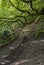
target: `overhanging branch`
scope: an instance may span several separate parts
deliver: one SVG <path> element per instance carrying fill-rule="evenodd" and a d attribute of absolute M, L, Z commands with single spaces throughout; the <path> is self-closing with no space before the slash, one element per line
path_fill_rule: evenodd
<path fill-rule="evenodd" d="M 22 1 L 28 4 L 30 3 L 30 6 L 32 10 L 34 10 L 38 15 L 38 11 L 34 8 L 33 7 L 33 3 L 32 5 L 33 0 L 24 0 Z"/>
<path fill-rule="evenodd" d="M 26 13 L 30 14 L 30 12 L 26 10 L 22 10 L 15 6 L 11 1 L 12 0 L 9 0 L 10 3 L 12 7 L 16 8 L 17 10 L 24 13 L 24 12 L 28 12 Z"/>

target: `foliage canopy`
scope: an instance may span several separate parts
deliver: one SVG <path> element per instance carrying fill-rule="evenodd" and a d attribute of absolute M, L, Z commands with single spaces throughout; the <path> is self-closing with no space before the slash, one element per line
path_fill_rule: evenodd
<path fill-rule="evenodd" d="M 13 34 L 13 31 L 15 27 L 21 27 L 27 24 L 31 24 L 32 22 L 36 22 L 43 16 L 44 19 L 44 0 L 0 0 L 0 35 L 7 30 L 11 33 L 9 34 Z M 14 35 L 13 36 L 14 38 Z M 2 36 L 2 37 L 3 37 L 4 36 Z M 0 38 L 0 40 L 1 40 L 1 39 Z M 1 36 L 0 36 L 0 37 L 1 37 Z"/>

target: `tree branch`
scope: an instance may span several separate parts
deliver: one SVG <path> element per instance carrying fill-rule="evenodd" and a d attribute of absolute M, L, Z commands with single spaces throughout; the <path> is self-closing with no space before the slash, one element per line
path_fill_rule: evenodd
<path fill-rule="evenodd" d="M 34 0 L 30 0 L 30 6 L 32 10 L 34 10 L 38 15 L 38 11 L 34 8 L 33 7 L 32 1 Z"/>
<path fill-rule="evenodd" d="M 1 21 L 1 19 L 5 22 L 0 23 L 0 25 L 3 25 L 3 23 L 7 22 L 11 23 L 9 22 L 15 23 L 13 22 L 21 21 L 23 24 L 23 21 L 15 18 L 21 17 L 19 18 L 24 18 L 24 19 L 27 24 L 27 20 L 25 16 L 17 16 L 19 15 L 15 16 L 14 18 L 0 18 Z"/>
<path fill-rule="evenodd" d="M 23 0 L 24 3 L 25 1 L 28 5 L 30 2 L 30 6 L 32 10 L 34 10 L 38 15 L 38 11 L 34 8 L 33 7 L 33 3 L 32 5 L 33 0 Z"/>
<path fill-rule="evenodd" d="M 22 10 L 15 6 L 11 1 L 12 0 L 9 0 L 10 3 L 12 7 L 16 8 L 17 10 L 24 13 L 24 12 L 28 12 L 26 13 L 30 14 L 30 12 L 26 10 Z"/>

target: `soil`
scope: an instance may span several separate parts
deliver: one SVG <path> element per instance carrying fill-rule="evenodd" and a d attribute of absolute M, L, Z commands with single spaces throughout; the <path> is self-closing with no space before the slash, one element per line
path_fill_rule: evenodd
<path fill-rule="evenodd" d="M 35 23 L 33 23 L 30 26 L 28 25 L 22 29 L 22 31 L 23 32 L 22 38 L 20 37 L 21 39 L 20 40 L 18 39 L 17 41 L 19 40 L 20 41 L 21 40 L 20 44 L 16 48 L 13 49 L 11 46 L 12 52 L 8 52 L 9 54 L 4 57 L 1 57 L 1 59 L 0 59 L 0 65 L 44 65 L 44 39 L 36 39 L 31 35 L 33 33 L 33 31 L 36 31 L 38 28 L 36 28 L 36 26 Z M 6 53 L 8 49 L 5 48 L 2 52 L 6 49 Z M 37 29 L 35 30 L 35 28 Z M 17 43 L 19 43 L 18 41 Z M 14 44 L 13 44 L 14 47 Z M 32 31 L 32 30 L 34 30 Z M 31 32 L 32 31 L 32 33 Z M 2 56 L 4 56 L 2 55 Z M 34 25 L 35 25 L 35 26 Z M 1 52 L 1 51 L 0 51 Z"/>

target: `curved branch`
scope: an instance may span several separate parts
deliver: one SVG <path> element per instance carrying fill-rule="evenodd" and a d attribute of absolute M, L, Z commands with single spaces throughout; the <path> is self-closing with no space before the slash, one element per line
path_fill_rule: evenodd
<path fill-rule="evenodd" d="M 22 1 L 28 3 L 26 4 L 30 3 L 30 5 L 31 9 L 35 11 L 37 13 L 39 12 L 34 8 L 33 7 L 32 1 L 34 0 L 24 0 Z"/>
<path fill-rule="evenodd" d="M 0 25 L 3 25 L 3 23 L 8 22 L 10 23 L 11 21 L 13 23 L 18 21 L 20 20 L 15 20 L 15 18 L 22 17 L 20 18 L 24 18 L 24 19 L 27 24 L 27 20 L 25 16 L 17 16 L 19 15 L 15 16 L 14 18 L 0 18 L 1 19 L 5 22 L 0 23 Z M 23 22 L 22 21 L 22 23 L 23 23 Z"/>
<path fill-rule="evenodd" d="M 32 10 L 34 10 L 38 15 L 38 11 L 34 8 L 33 7 L 32 1 L 34 0 L 30 0 L 30 6 Z"/>
<path fill-rule="evenodd" d="M 26 13 L 30 14 L 30 12 L 26 10 L 22 10 L 15 6 L 11 1 L 12 0 L 9 0 L 10 3 L 12 7 L 16 8 L 17 10 L 24 13 L 24 12 L 28 12 Z"/>
<path fill-rule="evenodd" d="M 27 20 L 25 16 L 17 16 L 14 18 L 20 17 L 24 18 L 24 19 L 27 24 Z"/>

